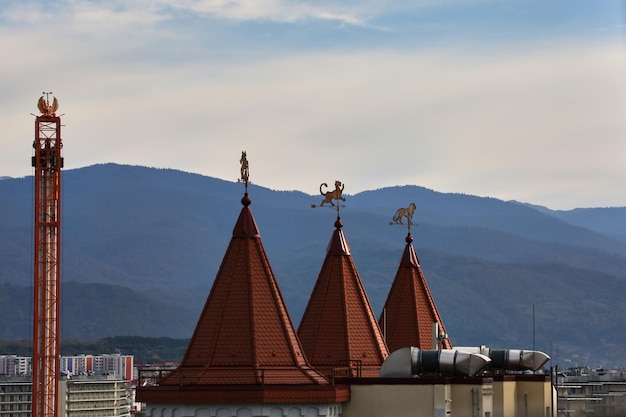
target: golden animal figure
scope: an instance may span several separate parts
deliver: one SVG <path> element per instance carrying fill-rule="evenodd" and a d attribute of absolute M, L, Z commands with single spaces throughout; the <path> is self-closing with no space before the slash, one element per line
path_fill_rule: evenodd
<path fill-rule="evenodd" d="M 323 201 L 321 202 L 320 207 L 322 207 L 326 203 L 330 203 L 332 207 L 336 205 L 332 201 L 333 199 L 338 201 L 339 200 L 346 201 L 341 195 L 344 189 L 345 185 L 340 182 L 342 181 L 336 180 L 335 183 L 335 189 L 331 191 L 324 192 L 321 188 L 329 186 L 325 183 L 320 184 L 320 191 L 321 195 L 325 197 Z"/>
<path fill-rule="evenodd" d="M 56 111 L 57 110 L 59 105 L 56 96 L 53 100 L 52 104 L 50 104 L 48 100 L 42 96 L 41 96 L 37 104 L 39 111 L 45 116 L 50 116 L 50 115 L 54 116 Z"/>
<path fill-rule="evenodd" d="M 406 217 L 407 220 L 409 225 L 413 224 L 412 222 L 412 218 L 416 208 L 415 202 L 411 202 L 408 208 L 399 208 L 396 212 L 396 213 L 393 217 L 393 222 L 397 224 L 404 224 L 402 220 L 403 217 Z"/>
<path fill-rule="evenodd" d="M 248 163 L 246 151 L 242 151 L 242 154 L 240 160 L 241 167 L 240 170 L 241 175 L 240 180 L 246 184 L 247 185 L 248 184 L 249 174 L 249 165 Z"/>

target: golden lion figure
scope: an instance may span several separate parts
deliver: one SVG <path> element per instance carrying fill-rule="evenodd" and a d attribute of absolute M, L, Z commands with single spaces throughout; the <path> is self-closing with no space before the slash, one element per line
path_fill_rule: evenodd
<path fill-rule="evenodd" d="M 320 207 L 321 207 L 326 203 L 330 203 L 332 207 L 336 205 L 331 200 L 339 200 L 346 201 L 341 195 L 344 189 L 345 185 L 340 182 L 342 181 L 336 180 L 335 183 L 335 189 L 331 191 L 324 192 L 321 188 L 329 186 L 325 183 L 320 184 L 320 191 L 321 195 L 325 197 L 323 201 L 321 202 Z"/>
<path fill-rule="evenodd" d="M 406 217 L 409 225 L 412 224 L 412 218 L 415 211 L 416 207 L 415 203 L 411 202 L 408 208 L 399 208 L 396 212 L 396 213 L 393 217 L 393 221 L 397 224 L 404 224 L 401 218 Z"/>

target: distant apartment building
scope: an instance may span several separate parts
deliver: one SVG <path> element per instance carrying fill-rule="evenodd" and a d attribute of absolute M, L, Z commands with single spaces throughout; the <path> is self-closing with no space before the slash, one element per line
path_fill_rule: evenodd
<path fill-rule="evenodd" d="M 27 357 L 14 355 L 0 355 L 0 376 L 9 376 L 30 375 L 31 363 L 31 357 Z"/>
<path fill-rule="evenodd" d="M 59 412 L 60 416 L 71 417 L 130 417 L 131 405 L 131 396 L 125 382 L 117 376 L 107 375 L 100 376 L 79 376 L 67 378 L 60 388 L 61 397 Z"/>
<path fill-rule="evenodd" d="M 62 376 L 59 383 L 59 417 L 130 417 L 131 405 L 134 394 L 130 382 L 133 378 L 134 357 L 131 355 L 106 354 L 102 355 L 61 356 L 60 371 Z M 0 355 L 0 417 L 31 417 L 32 385 L 31 358 L 12 355 Z"/>
<path fill-rule="evenodd" d="M 31 405 L 32 383 L 31 377 L 25 376 L 0 376 L 0 417 L 31 417 Z"/>
<path fill-rule="evenodd" d="M 558 401 L 558 416 L 575 417 L 626 417 L 626 373 L 622 370 L 615 370 L 593 369 L 580 367 L 570 369 L 564 373 L 560 373 L 557 381 Z"/>
<path fill-rule="evenodd" d="M 88 355 L 62 356 L 60 363 L 60 373 L 71 376 L 88 375 L 108 375 L 119 376 L 122 380 L 129 381 L 133 379 L 134 357 L 131 355 L 109 354 L 101 355 Z M 25 357 L 13 355 L 0 355 L 0 376 L 26 376 L 31 375 L 31 357 Z"/>
<path fill-rule="evenodd" d="M 64 377 L 59 381 L 59 417 L 130 417 L 131 405 L 131 396 L 126 382 L 117 376 L 107 375 L 97 376 L 72 376 L 68 378 Z M 31 409 L 32 381 L 30 376 L 0 377 L 0 417 L 31 417 Z"/>
<path fill-rule="evenodd" d="M 75 376 L 84 375 L 112 375 L 121 377 L 124 381 L 129 381 L 133 379 L 134 356 L 130 355 L 110 354 L 104 354 L 102 355 L 88 355 L 62 356 L 60 368 L 62 373 Z"/>

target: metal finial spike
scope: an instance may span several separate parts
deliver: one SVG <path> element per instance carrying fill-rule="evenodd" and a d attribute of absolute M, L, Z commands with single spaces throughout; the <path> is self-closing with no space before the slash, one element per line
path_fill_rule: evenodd
<path fill-rule="evenodd" d="M 241 166 L 240 171 L 240 177 L 239 181 L 243 182 L 245 186 L 245 193 L 247 194 L 248 190 L 249 178 L 249 163 L 248 163 L 246 151 L 242 151 L 240 162 Z"/>
<path fill-rule="evenodd" d="M 243 197 L 242 196 L 241 202 L 244 207 L 248 207 L 251 203 L 251 200 L 247 192 L 246 192 Z"/>

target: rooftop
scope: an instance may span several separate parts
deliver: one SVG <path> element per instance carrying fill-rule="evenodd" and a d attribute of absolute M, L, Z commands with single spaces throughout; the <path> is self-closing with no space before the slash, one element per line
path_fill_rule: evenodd
<path fill-rule="evenodd" d="M 413 239 L 410 232 L 405 239 L 406 243 L 396 275 L 384 306 L 383 313 L 380 318 L 379 323 L 385 334 L 385 339 L 390 352 L 409 346 L 417 347 L 424 350 L 437 348 L 438 342 L 440 348 L 449 349 L 453 346 L 449 339 L 433 340 L 433 323 L 438 324 L 439 334 L 446 334 L 444 325 L 426 281 L 417 256 L 412 244 Z"/>
<path fill-rule="evenodd" d="M 179 367 L 159 382 L 159 386 L 143 388 L 137 391 L 141 401 L 196 402 L 221 402 L 231 397 L 241 402 L 276 402 L 335 401 L 339 398 L 349 398 L 349 390 L 345 387 L 331 385 L 327 378 L 309 365 L 301 347 L 262 243 L 259 231 L 250 209 L 251 200 L 246 192 L 242 200 L 243 207 L 233 230 L 232 237 L 184 357 Z"/>
<path fill-rule="evenodd" d="M 304 350 L 311 364 L 316 368 L 328 375 L 335 368 L 349 365 L 355 368 L 356 376 L 378 376 L 379 369 L 389 352 L 383 338 L 355 264 L 352 258 L 347 240 L 342 230 L 343 225 L 341 219 L 337 217 L 335 228 L 327 248 L 327 253 L 311 296 L 299 326 L 298 333 Z"/>

